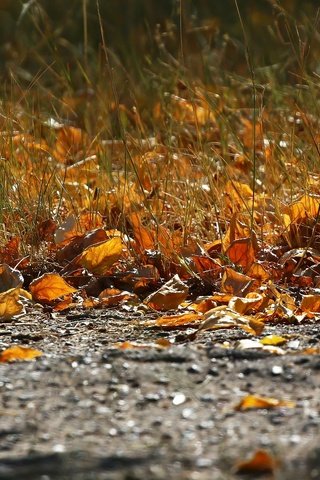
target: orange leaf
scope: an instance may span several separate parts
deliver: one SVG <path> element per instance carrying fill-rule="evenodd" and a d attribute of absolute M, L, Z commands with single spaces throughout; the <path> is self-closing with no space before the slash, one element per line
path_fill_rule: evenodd
<path fill-rule="evenodd" d="M 268 397 L 264 397 L 253 395 L 248 395 L 243 398 L 240 403 L 234 408 L 239 411 L 244 411 L 252 409 L 271 409 L 280 407 L 284 407 L 291 408 L 295 407 L 295 402 L 283 400 L 279 400 L 274 398 Z"/>
<path fill-rule="evenodd" d="M 17 315 L 22 312 L 23 306 L 19 299 L 20 292 L 20 288 L 13 288 L 3 293 L 0 293 L 0 319 L 3 321 L 10 320 L 13 316 Z"/>
<path fill-rule="evenodd" d="M 186 326 L 190 324 L 198 323 L 202 317 L 198 314 L 192 313 L 184 313 L 184 314 L 168 316 L 163 316 L 156 321 L 156 326 L 163 327 L 174 328 L 182 326 Z"/>
<path fill-rule="evenodd" d="M 124 245 L 120 237 L 115 237 L 111 239 L 88 247 L 77 257 L 77 263 L 92 273 L 98 274 L 102 275 L 106 273 L 115 262 L 120 258 L 122 253 L 124 249 Z"/>
<path fill-rule="evenodd" d="M 38 302 L 49 303 L 54 300 L 62 296 L 72 293 L 76 292 L 77 290 L 69 285 L 60 275 L 52 273 L 48 273 L 43 275 L 37 279 L 33 280 L 30 284 L 30 291 L 34 300 Z"/>
<path fill-rule="evenodd" d="M 320 312 L 320 295 L 304 295 L 301 302 L 301 310 L 305 311 L 306 312 Z"/>
<path fill-rule="evenodd" d="M 0 353 L 0 362 L 12 362 L 18 360 L 23 361 L 27 361 L 32 360 L 37 357 L 42 356 L 42 352 L 38 350 L 31 348 L 19 346 L 14 346 L 10 347 Z"/>
<path fill-rule="evenodd" d="M 255 249 L 252 242 L 251 238 L 245 238 L 233 241 L 227 250 L 226 254 L 232 262 L 236 265 L 240 266 L 245 269 L 247 269 L 252 265 L 255 260 Z"/>
<path fill-rule="evenodd" d="M 188 287 L 180 279 L 178 275 L 175 275 L 172 279 L 165 284 L 158 290 L 147 297 L 144 301 L 145 304 L 154 309 L 159 310 L 167 310 L 176 309 L 186 298 L 188 294 Z"/>
<path fill-rule="evenodd" d="M 238 272 L 237 272 L 230 268 L 226 268 L 222 278 L 221 286 L 221 290 L 226 293 L 230 293 L 236 296 L 244 296 L 249 290 L 253 282 L 251 278 Z"/>
<path fill-rule="evenodd" d="M 252 474 L 257 473 L 257 474 L 273 472 L 277 464 L 273 457 L 267 452 L 263 450 L 257 450 L 254 454 L 249 460 L 238 463 L 235 468 L 235 473 L 240 474 Z"/>

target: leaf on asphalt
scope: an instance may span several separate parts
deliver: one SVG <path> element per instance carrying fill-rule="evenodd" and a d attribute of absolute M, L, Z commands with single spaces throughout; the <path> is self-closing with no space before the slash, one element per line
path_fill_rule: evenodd
<path fill-rule="evenodd" d="M 252 409 L 271 409 L 280 407 L 293 408 L 297 405 L 293 401 L 281 400 L 269 397 L 265 397 L 254 395 L 247 395 L 240 401 L 238 405 L 234 408 L 239 411 L 244 411 Z"/>
<path fill-rule="evenodd" d="M 20 314 L 23 310 L 23 306 L 19 299 L 20 292 L 20 288 L 13 288 L 3 293 L 0 293 L 0 321 L 7 321 L 11 319 L 16 315 Z"/>
<path fill-rule="evenodd" d="M 285 344 L 287 341 L 287 339 L 283 337 L 276 335 L 268 335 L 261 339 L 260 342 L 261 344 L 266 345 L 279 346 Z"/>
<path fill-rule="evenodd" d="M 235 296 L 245 296 L 248 292 L 253 282 L 251 278 L 232 269 L 227 267 L 224 272 L 222 279 L 221 285 L 221 289 L 223 292 L 231 294 Z"/>
<path fill-rule="evenodd" d="M 99 298 L 100 300 L 99 305 L 107 306 L 108 307 L 115 306 L 127 301 L 138 303 L 138 296 L 133 293 L 127 291 L 123 291 L 116 289 L 105 289 L 99 294 Z"/>
<path fill-rule="evenodd" d="M 11 289 L 18 288 L 22 287 L 24 280 L 22 274 L 17 270 L 10 267 L 9 265 L 5 264 L 1 264 L 0 267 L 0 293 L 5 292 Z"/>
<path fill-rule="evenodd" d="M 245 339 L 240 339 L 236 344 L 236 348 L 240 350 L 255 349 L 259 349 L 268 353 L 276 355 L 283 355 L 286 353 L 284 350 L 277 346 L 269 345 L 263 345 L 259 340 Z M 258 335 L 260 334 L 256 329 L 256 334 Z"/>
<path fill-rule="evenodd" d="M 301 302 L 301 307 L 300 305 L 301 310 L 305 312 L 312 313 L 320 312 L 320 295 L 304 295 Z"/>
<path fill-rule="evenodd" d="M 40 356 L 42 356 L 42 352 L 36 349 L 20 346 L 15 345 L 8 348 L 0 353 L 0 362 L 26 361 L 32 360 Z"/>
<path fill-rule="evenodd" d="M 172 310 L 177 308 L 187 297 L 189 289 L 184 282 L 182 282 L 177 273 L 171 280 L 166 283 L 159 289 L 155 292 L 150 295 L 144 300 L 144 304 L 156 310 Z"/>
<path fill-rule="evenodd" d="M 273 456 L 272 456 L 267 452 L 263 450 L 257 450 L 249 460 L 243 461 L 238 463 L 235 467 L 235 473 L 240 474 L 254 474 L 271 473 L 276 469 L 277 463 Z"/>
<path fill-rule="evenodd" d="M 119 237 L 115 237 L 111 239 L 88 247 L 77 257 L 77 263 L 88 270 L 90 272 L 95 274 L 102 275 L 106 273 L 111 267 L 121 256 L 123 252 L 125 247 L 121 238 Z"/>
<path fill-rule="evenodd" d="M 213 330 L 220 329 L 239 327 L 249 333 L 254 334 L 252 335 L 260 334 L 264 326 L 262 323 L 258 322 L 259 326 L 258 333 L 251 325 L 251 323 L 254 319 L 248 316 L 244 316 L 232 310 L 231 308 L 223 306 L 219 306 L 210 310 L 203 315 L 205 321 L 199 326 L 198 332 L 202 330 L 215 329 Z"/>
<path fill-rule="evenodd" d="M 36 279 L 31 282 L 29 287 L 33 298 L 36 302 L 45 303 L 49 303 L 58 298 L 76 292 L 77 290 L 71 286 L 58 274 L 51 273 L 47 273 Z"/>
<path fill-rule="evenodd" d="M 193 313 L 184 313 L 184 314 L 168 316 L 163 316 L 156 321 L 155 325 L 160 327 L 171 328 L 178 328 L 182 326 L 185 327 L 199 323 L 201 321 L 201 317 L 199 314 Z"/>

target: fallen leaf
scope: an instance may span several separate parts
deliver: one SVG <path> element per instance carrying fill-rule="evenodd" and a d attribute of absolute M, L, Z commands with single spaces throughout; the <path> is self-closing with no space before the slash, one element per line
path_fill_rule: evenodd
<path fill-rule="evenodd" d="M 124 245 L 122 239 L 119 237 L 115 237 L 111 239 L 88 247 L 77 257 L 76 262 L 80 265 L 85 268 L 90 272 L 95 274 L 102 275 L 106 273 L 110 268 L 121 256 L 124 250 Z"/>
<path fill-rule="evenodd" d="M 184 326 L 188 326 L 192 324 L 198 323 L 201 319 L 201 315 L 194 313 L 184 313 L 184 314 L 168 316 L 163 316 L 156 321 L 155 325 L 160 327 L 173 328 Z"/>
<path fill-rule="evenodd" d="M 261 338 L 260 343 L 264 345 L 268 345 L 277 346 L 285 344 L 287 341 L 287 339 L 283 337 L 276 335 L 266 335 L 262 340 Z"/>
<path fill-rule="evenodd" d="M 11 289 L 18 288 L 22 287 L 24 280 L 24 279 L 21 273 L 17 270 L 12 268 L 8 265 L 7 264 L 4 264 L 0 265 L 0 293 L 5 292 Z"/>
<path fill-rule="evenodd" d="M 247 395 L 240 401 L 238 405 L 234 408 L 239 411 L 244 411 L 252 409 L 271 409 L 280 407 L 293 408 L 295 407 L 295 402 L 291 401 L 281 400 L 269 397 L 265 397 L 254 395 Z"/>
<path fill-rule="evenodd" d="M 40 356 L 42 356 L 42 352 L 36 349 L 21 346 L 17 346 L 15 345 L 13 346 L 8 348 L 0 353 L 0 362 L 11 362 L 19 360 L 20 361 L 29 361 Z"/>
<path fill-rule="evenodd" d="M 228 306 L 233 310 L 241 314 L 247 314 L 254 313 L 259 310 L 263 302 L 263 296 L 257 293 L 251 292 L 247 296 L 243 298 L 239 297 L 233 297 L 229 302 Z"/>
<path fill-rule="evenodd" d="M 20 314 L 23 310 L 23 306 L 19 299 L 20 292 L 20 288 L 14 288 L 0 294 L 0 317 L 1 321 L 7 321 L 11 319 L 16 315 Z"/>
<path fill-rule="evenodd" d="M 178 275 L 175 275 L 171 280 L 166 283 L 159 289 L 155 292 L 150 295 L 144 300 L 144 304 L 156 310 L 172 310 L 177 308 L 186 298 L 189 290 L 185 283 L 181 281 Z"/>
<path fill-rule="evenodd" d="M 245 296 L 248 292 L 250 288 L 254 281 L 249 277 L 234 270 L 228 267 L 227 267 L 224 272 L 221 283 L 221 290 L 226 293 L 229 293 L 235 296 Z"/>
<path fill-rule="evenodd" d="M 60 297 L 76 292 L 77 290 L 69 285 L 59 274 L 47 273 L 36 279 L 31 282 L 29 288 L 33 298 L 36 302 L 45 303 L 49 303 L 54 300 Z"/>
<path fill-rule="evenodd" d="M 257 450 L 249 460 L 240 462 L 235 466 L 235 473 L 240 474 L 254 474 L 271 473 L 276 469 L 277 463 L 273 457 L 267 452 L 263 450 Z"/>
<path fill-rule="evenodd" d="M 320 312 L 320 295 L 303 295 L 303 296 L 300 307 L 302 311 L 315 313 L 316 312 Z"/>
<path fill-rule="evenodd" d="M 233 241 L 227 250 L 226 254 L 229 258 L 233 264 L 240 266 L 245 270 L 246 270 L 252 265 L 255 260 L 255 249 L 252 242 L 251 238 L 244 238 Z"/>

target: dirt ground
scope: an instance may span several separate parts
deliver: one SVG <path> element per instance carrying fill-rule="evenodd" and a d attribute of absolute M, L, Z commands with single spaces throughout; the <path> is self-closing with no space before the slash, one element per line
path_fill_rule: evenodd
<path fill-rule="evenodd" d="M 301 325 L 270 325 L 262 334 L 276 333 L 286 336 L 285 355 L 277 355 L 254 349 L 239 350 L 238 340 L 250 337 L 239 329 L 202 332 L 193 342 L 185 341 L 187 332 L 157 330 L 145 327 L 145 319 L 114 310 L 71 312 L 65 316 L 35 311 L 13 323 L 0 324 L 0 350 L 14 344 L 33 346 L 43 351 L 44 355 L 35 361 L 0 365 L 0 479 L 39 480 L 62 479 L 94 479 L 127 480 L 131 479 L 226 480 L 240 478 L 235 472 L 234 466 L 261 448 L 276 457 L 277 465 L 274 475 L 263 475 L 262 479 L 320 479 L 320 356 L 301 354 L 301 349 L 320 346 L 320 330 L 316 323 Z M 236 411 L 235 406 L 248 393 L 295 401 L 295 407 L 254 410 L 244 412 Z M 150 347 L 121 350 L 114 343 L 129 340 L 146 344 L 158 338 L 172 338 L 176 343 L 168 348 Z M 254 473 L 249 478 L 258 478 Z"/>

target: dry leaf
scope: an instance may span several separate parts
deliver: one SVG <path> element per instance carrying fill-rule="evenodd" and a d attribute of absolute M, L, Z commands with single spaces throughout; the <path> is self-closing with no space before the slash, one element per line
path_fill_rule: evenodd
<path fill-rule="evenodd" d="M 18 288 L 22 287 L 24 280 L 22 275 L 18 270 L 14 269 L 9 266 L 5 264 L 1 264 L 3 265 L 0 265 L 0 292 L 5 292 L 11 289 Z"/>
<path fill-rule="evenodd" d="M 19 299 L 20 292 L 20 288 L 14 288 L 0 294 L 0 321 L 7 321 L 11 319 L 16 315 L 20 314 L 23 310 L 23 306 Z"/>
<path fill-rule="evenodd" d="M 21 346 L 17 346 L 15 345 L 13 346 L 8 348 L 0 353 L 0 362 L 11 362 L 19 360 L 20 361 L 29 361 L 34 359 L 40 356 L 42 356 L 42 352 L 38 350 L 31 348 Z"/>
<path fill-rule="evenodd" d="M 244 411 L 252 409 L 271 409 L 280 407 L 293 408 L 295 407 L 295 402 L 277 399 L 269 397 L 263 397 L 255 395 L 248 395 L 243 398 L 235 408 L 236 410 L 240 411 Z"/>
<path fill-rule="evenodd" d="M 277 463 L 273 457 L 267 452 L 263 450 L 257 450 L 254 454 L 250 459 L 246 461 L 240 462 L 235 466 L 235 473 L 240 474 L 254 474 L 271 473 L 276 469 Z"/>
<path fill-rule="evenodd" d="M 231 298 L 228 305 L 231 309 L 241 314 L 248 314 L 259 311 L 261 306 L 263 302 L 263 296 L 257 293 L 252 292 L 248 294 L 245 298 L 235 297 Z"/>
<path fill-rule="evenodd" d="M 161 327 L 171 328 L 175 328 L 183 326 L 185 327 L 190 325 L 191 324 L 193 325 L 198 323 L 201 319 L 201 315 L 193 313 L 184 313 L 184 314 L 168 316 L 163 316 L 156 321 L 155 325 Z"/>
<path fill-rule="evenodd" d="M 246 270 L 252 265 L 255 260 L 255 249 L 251 238 L 244 238 L 233 241 L 227 250 L 226 254 L 229 258 L 233 264 L 240 266 L 245 270 Z"/>
<path fill-rule="evenodd" d="M 249 277 L 238 272 L 228 267 L 227 267 L 224 272 L 222 279 L 221 286 L 221 290 L 226 293 L 229 293 L 235 296 L 245 296 L 248 292 L 250 288 L 254 281 Z"/>
<path fill-rule="evenodd" d="M 87 269 L 89 272 L 100 275 L 104 275 L 110 268 L 121 256 L 125 248 L 122 239 L 119 237 L 115 237 L 111 239 L 88 247 L 78 256 L 76 260 L 77 264 Z"/>
<path fill-rule="evenodd" d="M 156 310 L 170 310 L 175 309 L 187 298 L 188 292 L 188 287 L 181 280 L 177 274 L 172 279 L 165 284 L 158 290 L 147 297 L 144 301 L 145 304 L 152 308 Z"/>
<path fill-rule="evenodd" d="M 37 279 L 33 280 L 30 284 L 30 291 L 34 300 L 41 303 L 49 303 L 58 298 L 72 293 L 76 292 L 77 290 L 69 285 L 60 275 L 52 273 L 48 273 L 43 275 Z"/>
<path fill-rule="evenodd" d="M 287 339 L 283 337 L 275 335 L 266 335 L 262 340 L 261 338 L 260 343 L 264 345 L 268 345 L 277 346 L 285 344 L 287 341 Z"/>
<path fill-rule="evenodd" d="M 303 295 L 303 296 L 300 307 L 302 311 L 314 313 L 316 312 L 320 312 L 320 295 Z"/>

